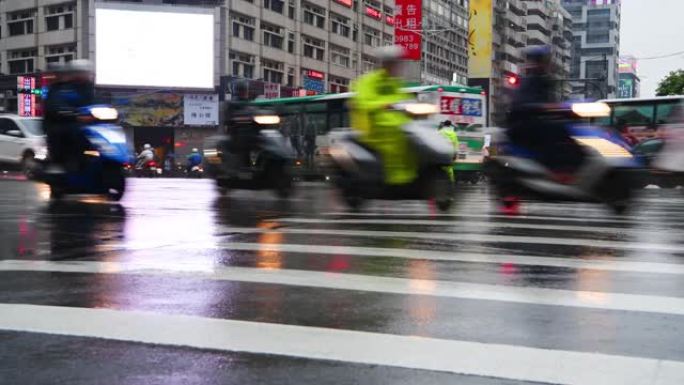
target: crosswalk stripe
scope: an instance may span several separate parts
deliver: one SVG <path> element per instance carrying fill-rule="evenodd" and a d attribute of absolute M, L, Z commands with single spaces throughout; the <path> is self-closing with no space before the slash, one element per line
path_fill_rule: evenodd
<path fill-rule="evenodd" d="M 251 234 L 260 234 L 274 232 L 285 234 L 326 235 L 356 237 L 383 238 L 402 238 L 465 242 L 490 243 L 508 243 L 567 246 L 575 246 L 598 247 L 617 249 L 658 251 L 663 252 L 684 252 L 684 245 L 675 245 L 639 242 L 630 242 L 566 238 L 531 236 L 517 236 L 486 234 L 461 234 L 432 232 L 428 233 L 404 231 L 380 231 L 368 230 L 289 228 L 280 227 L 276 229 L 253 228 L 225 226 L 219 226 L 219 230 L 224 233 Z"/>
<path fill-rule="evenodd" d="M 325 216 L 352 217 L 422 217 L 449 218 L 476 218 L 499 219 L 505 219 L 511 221 L 536 220 L 577 222 L 588 223 L 603 223 L 628 224 L 643 223 L 646 219 L 642 217 L 638 219 L 617 219 L 613 217 L 598 218 L 594 217 L 560 216 L 552 216 L 528 214 L 513 216 L 493 214 L 449 213 L 408 212 L 404 210 L 399 210 L 390 212 L 371 211 L 363 212 L 326 212 L 321 215 Z M 680 223 L 678 219 L 664 217 L 659 219 L 666 223 L 670 218 L 675 224 Z M 650 226 L 655 224 L 646 223 Z"/>
<path fill-rule="evenodd" d="M 343 362 L 437 371 L 527 381 L 573 385 L 597 384 L 608 385 L 676 385 L 684 383 L 684 362 L 592 353 L 544 349 L 506 345 L 334 329 L 209 318 L 196 316 L 159 314 L 149 312 L 10 304 L 0 304 L 0 329 L 16 331 L 85 337 L 170 346 L 276 355 Z"/>
<path fill-rule="evenodd" d="M 277 219 L 278 222 L 286 223 L 305 224 L 338 224 L 343 225 L 352 224 L 375 225 L 389 225 L 445 226 L 471 228 L 485 228 L 483 230 L 499 228 L 527 229 L 534 230 L 550 230 L 600 233 L 617 234 L 615 233 L 643 234 L 659 230 L 613 227 L 583 226 L 512 223 L 474 221 L 460 222 L 456 221 L 432 219 L 425 220 L 417 219 L 349 219 L 339 218 L 335 219 L 287 217 Z"/>
<path fill-rule="evenodd" d="M 196 279 L 223 280 L 231 281 L 361 291 L 409 295 L 422 295 L 439 297 L 508 302 L 541 305 L 575 307 L 609 310 L 645 312 L 684 315 L 684 298 L 617 293 L 509 286 L 375 276 L 286 269 L 265 269 L 238 267 L 217 267 L 210 264 L 175 264 L 169 269 L 163 261 L 142 263 L 126 263 L 81 261 L 67 262 L 7 260 L 0 262 L 0 271 L 37 271 L 79 273 L 123 274 L 153 276 L 172 276 Z"/>
<path fill-rule="evenodd" d="M 684 275 L 684 264 L 678 264 L 632 261 L 612 260 L 591 260 L 571 258 L 545 257 L 526 255 L 470 253 L 429 250 L 350 246 L 342 246 L 307 244 L 281 244 L 234 242 L 221 242 L 217 245 L 195 244 L 186 244 L 163 247 L 164 250 L 174 249 L 185 250 L 204 250 L 209 249 L 272 252 L 286 252 L 325 255 L 343 255 L 359 257 L 387 257 L 404 259 L 458 262 L 510 264 L 533 266 L 541 266 L 621 272 L 646 273 L 678 275 Z"/>

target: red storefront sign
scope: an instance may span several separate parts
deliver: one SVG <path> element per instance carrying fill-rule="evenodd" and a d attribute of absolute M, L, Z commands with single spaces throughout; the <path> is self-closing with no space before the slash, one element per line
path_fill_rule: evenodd
<path fill-rule="evenodd" d="M 340 4 L 349 8 L 352 8 L 352 0 L 336 0 L 334 1 Z"/>
<path fill-rule="evenodd" d="M 409 60 L 421 60 L 421 50 L 422 42 L 421 35 L 415 31 L 422 29 L 422 0 L 396 0 L 395 15 L 395 43 L 404 47 L 405 53 L 405 58 Z"/>
<path fill-rule="evenodd" d="M 324 73 L 318 71 L 312 70 L 307 70 L 304 72 L 305 76 L 316 79 L 324 79 L 325 75 Z"/>
<path fill-rule="evenodd" d="M 392 16 L 387 15 L 385 18 L 385 22 L 389 25 L 394 25 L 394 21 L 395 21 L 394 17 Z"/>
<path fill-rule="evenodd" d="M 381 11 L 378 10 L 369 6 L 367 6 L 366 9 L 366 14 L 371 17 L 379 20 L 380 18 L 381 20 Z"/>

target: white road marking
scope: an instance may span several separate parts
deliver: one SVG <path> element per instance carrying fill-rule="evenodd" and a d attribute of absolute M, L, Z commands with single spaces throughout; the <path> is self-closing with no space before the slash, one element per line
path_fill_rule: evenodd
<path fill-rule="evenodd" d="M 121 274 L 157 276 L 171 276 L 198 279 L 223 280 L 230 281 L 361 291 L 409 295 L 422 295 L 439 297 L 497 301 L 539 305 L 576 307 L 609 310 L 646 312 L 666 314 L 684 315 L 684 298 L 603 292 L 569 290 L 482 284 L 375 276 L 299 270 L 277 269 L 270 270 L 253 268 L 216 266 L 203 264 L 175 264 L 171 266 L 163 261 L 143 263 L 127 263 L 82 261 L 66 262 L 6 260 L 0 262 L 0 271 L 46 271 L 53 272 Z"/>
<path fill-rule="evenodd" d="M 312 359 L 437 371 L 527 381 L 573 385 L 599 384 L 604 385 L 681 385 L 684 381 L 684 362 L 654 359 L 484 343 L 301 326 L 218 319 L 194 316 L 158 314 L 149 312 L 10 304 L 0 304 L 0 329 L 16 331 L 96 338 L 149 344 L 286 356 Z"/>
<path fill-rule="evenodd" d="M 512 221 L 534 220 L 594 223 L 633 224 L 638 223 L 648 225 L 652 218 L 639 217 L 638 219 L 617 219 L 614 217 L 593 217 L 563 216 L 549 216 L 538 214 L 525 214 L 516 216 L 512 216 L 495 214 L 485 214 L 467 213 L 461 212 L 452 214 L 448 213 L 430 213 L 426 211 L 422 212 L 408 212 L 405 210 L 393 210 L 390 212 L 385 212 L 381 209 L 376 211 L 358 212 L 326 212 L 321 214 L 325 216 L 354 217 L 407 217 L 468 218 L 506 219 Z M 673 219 L 673 223 L 653 223 L 665 226 L 676 225 L 678 220 L 667 217 L 662 217 L 657 219 L 664 222 L 669 219 Z"/>
<path fill-rule="evenodd" d="M 288 217 L 276 219 L 279 222 L 284 223 L 307 224 L 338 224 L 342 225 L 351 224 L 376 225 L 396 225 L 419 226 L 450 226 L 456 228 L 478 228 L 481 232 L 481 228 L 488 229 L 507 228 L 541 230 L 578 231 L 614 234 L 642 234 L 657 231 L 652 229 L 609 227 L 561 225 L 518 223 L 483 221 L 472 221 L 462 222 L 451 220 L 425 219 L 369 219 L 363 218 L 357 219 L 339 218 L 335 219 L 317 218 L 306 218 Z"/>
<path fill-rule="evenodd" d="M 486 234 L 471 234 L 439 233 L 435 232 L 429 233 L 402 231 L 383 231 L 336 229 L 317 229 L 289 228 L 281 227 L 274 229 L 223 226 L 219 226 L 218 230 L 224 233 L 253 234 L 260 234 L 274 232 L 285 234 L 323 235 L 354 237 L 383 238 L 401 238 L 448 241 L 480 243 L 510 243 L 544 245 L 599 247 L 615 249 L 640 250 L 667 252 L 684 252 L 684 245 L 677 245 L 637 242 L 629 242 L 567 238 L 528 236 L 517 236 Z"/>
<path fill-rule="evenodd" d="M 606 271 L 644 273 L 684 275 L 684 264 L 678 264 L 614 260 L 597 260 L 573 258 L 547 257 L 525 255 L 499 254 L 470 253 L 416 249 L 406 249 L 352 246 L 341 246 L 306 244 L 278 244 L 231 242 L 222 242 L 217 245 L 187 244 L 164 247 L 164 249 L 193 250 L 205 250 L 210 249 L 273 252 L 285 252 L 327 255 L 343 255 L 361 257 L 387 257 L 404 259 L 458 262 L 489 263 L 501 264 L 506 263 L 518 265 L 558 267 L 577 269 L 588 269 Z"/>

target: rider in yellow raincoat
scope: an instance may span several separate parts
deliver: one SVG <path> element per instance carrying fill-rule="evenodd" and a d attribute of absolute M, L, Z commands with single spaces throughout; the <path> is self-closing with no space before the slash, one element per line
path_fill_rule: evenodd
<path fill-rule="evenodd" d="M 391 46 L 380 49 L 377 56 L 381 59 L 381 68 L 363 75 L 353 84 L 352 90 L 356 93 L 350 102 L 352 127 L 361 132 L 361 140 L 381 156 L 384 169 L 385 183 L 392 185 L 399 185 L 413 182 L 417 176 L 418 161 L 411 148 L 407 138 L 401 130 L 402 125 L 411 120 L 404 113 L 390 110 L 391 105 L 410 98 L 408 94 L 401 92 L 400 67 L 403 50 L 398 46 Z"/>
<path fill-rule="evenodd" d="M 460 143 L 459 144 L 458 136 L 452 123 L 448 120 L 441 123 L 440 126 L 439 133 L 442 135 L 452 143 L 454 148 L 454 152 L 456 153 L 458 152 Z M 445 168 L 445 170 L 449 176 L 450 180 L 455 183 L 455 177 L 453 165 Z"/>

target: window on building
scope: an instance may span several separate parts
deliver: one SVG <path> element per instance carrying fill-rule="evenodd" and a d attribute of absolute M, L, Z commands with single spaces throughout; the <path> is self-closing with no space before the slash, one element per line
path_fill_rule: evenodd
<path fill-rule="evenodd" d="M 362 70 L 363 72 L 367 72 L 371 71 L 375 69 L 377 65 L 377 63 L 375 59 L 365 55 L 363 55 L 362 60 Z"/>
<path fill-rule="evenodd" d="M 67 3 L 48 6 L 44 8 L 46 27 L 47 31 L 51 31 L 65 29 L 71 29 L 74 25 L 74 16 L 76 7 L 76 3 Z"/>
<path fill-rule="evenodd" d="M 331 93 L 339 93 L 348 92 L 349 88 L 349 83 L 350 83 L 349 79 L 333 76 L 329 76 L 329 89 Z"/>
<path fill-rule="evenodd" d="M 285 1 L 279 0 L 263 0 L 264 8 L 280 14 L 283 14 L 284 2 Z"/>
<path fill-rule="evenodd" d="M 321 40 L 310 37 L 304 35 L 302 36 L 303 46 L 303 56 L 307 57 L 322 61 L 324 60 L 325 52 L 325 43 Z"/>
<path fill-rule="evenodd" d="M 594 43 L 609 43 L 610 41 L 610 33 L 607 31 L 599 33 L 597 33 L 587 34 L 587 43 L 591 44 Z"/>
<path fill-rule="evenodd" d="M 66 44 L 68 45 L 63 45 L 45 46 L 45 53 L 46 63 L 65 63 L 70 61 L 74 59 L 76 55 L 76 44 Z"/>
<path fill-rule="evenodd" d="M 252 41 L 254 40 L 255 22 L 254 18 L 236 13 L 231 13 L 232 33 L 233 37 L 241 38 L 245 40 Z"/>
<path fill-rule="evenodd" d="M 254 64 L 255 58 L 251 55 L 238 52 L 231 51 L 229 54 L 229 59 L 231 63 L 232 75 L 238 77 L 253 78 L 254 72 Z"/>
<path fill-rule="evenodd" d="M 394 44 L 394 40 L 392 35 L 391 34 L 383 33 L 383 45 L 387 46 L 390 45 Z"/>
<path fill-rule="evenodd" d="M 350 23 L 350 19 L 343 16 L 332 13 L 330 13 L 331 32 L 338 35 L 349 38 L 351 32 Z"/>
<path fill-rule="evenodd" d="M 289 53 L 294 54 L 295 52 L 295 34 L 293 33 L 288 33 L 288 45 L 287 49 Z"/>
<path fill-rule="evenodd" d="M 295 1 L 293 0 L 289 0 L 288 9 L 288 18 L 290 18 L 292 20 L 296 19 L 295 18 Z"/>
<path fill-rule="evenodd" d="M 268 82 L 281 84 L 283 80 L 284 72 L 284 63 L 272 60 L 266 59 L 262 59 L 262 64 L 263 80 Z"/>
<path fill-rule="evenodd" d="M 284 41 L 284 28 L 273 24 L 262 22 L 261 24 L 261 28 L 263 32 L 263 44 L 270 47 L 279 49 L 283 49 Z"/>
<path fill-rule="evenodd" d="M 308 3 L 302 3 L 303 17 L 303 22 L 307 24 L 315 26 L 319 28 L 324 28 L 325 22 L 325 9 Z"/>
<path fill-rule="evenodd" d="M 293 87 L 294 85 L 294 68 L 288 68 L 287 83 L 285 84 L 289 87 Z"/>
<path fill-rule="evenodd" d="M 381 45 L 381 32 L 373 28 L 363 25 L 364 44 L 374 47 Z"/>
<path fill-rule="evenodd" d="M 601 78 L 606 75 L 607 63 L 602 60 L 598 61 L 587 61 L 585 64 L 585 72 L 587 78 Z"/>
<path fill-rule="evenodd" d="M 26 10 L 16 11 L 8 14 L 7 19 L 7 23 L 9 31 L 9 36 L 14 36 L 30 34 L 34 33 L 34 22 L 37 11 L 36 9 L 30 9 Z"/>
<path fill-rule="evenodd" d="M 33 48 L 28 49 L 22 49 L 10 51 L 9 50 L 8 54 L 9 74 L 17 74 L 30 73 L 35 71 L 35 62 L 37 55 L 37 49 Z"/>
<path fill-rule="evenodd" d="M 350 49 L 343 47 L 330 44 L 329 48 L 330 50 L 330 59 L 331 63 L 347 68 L 351 68 L 351 53 Z"/>

